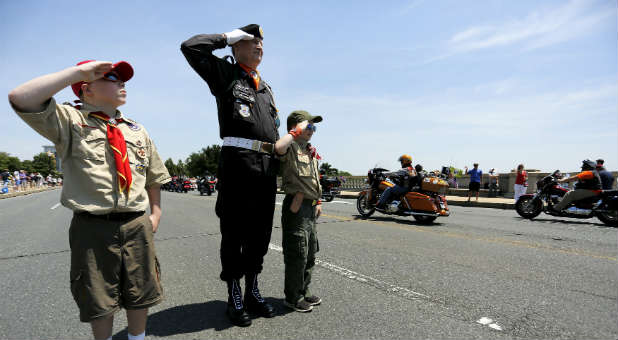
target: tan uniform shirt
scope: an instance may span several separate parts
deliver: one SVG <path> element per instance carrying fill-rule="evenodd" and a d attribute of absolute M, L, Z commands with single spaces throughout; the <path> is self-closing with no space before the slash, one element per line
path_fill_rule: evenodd
<path fill-rule="evenodd" d="M 66 105 L 58 105 L 52 97 L 44 111 L 37 113 L 16 112 L 24 121 L 40 134 L 55 144 L 58 156 L 62 161 L 64 181 L 60 202 L 66 207 L 75 211 L 85 211 L 95 214 L 106 214 L 112 212 L 146 211 L 150 202 L 145 188 L 166 183 L 170 180 L 170 176 L 149 136 L 144 127 L 122 116 L 120 112 L 105 112 L 109 117 L 123 118 L 126 122 L 117 124 L 125 138 L 133 181 L 129 194 L 119 192 L 114 156 L 107 140 L 107 123 L 88 114 L 92 112 L 104 110 L 84 103 L 81 109 Z"/>
<path fill-rule="evenodd" d="M 304 193 L 304 198 L 308 199 L 317 200 L 321 198 L 322 190 L 319 180 L 319 172 L 317 159 L 311 157 L 310 153 L 307 149 L 307 143 L 298 144 L 295 140 L 288 149 L 286 154 L 281 157 L 282 179 L 282 190 L 287 194 L 296 194 L 298 191 Z"/>

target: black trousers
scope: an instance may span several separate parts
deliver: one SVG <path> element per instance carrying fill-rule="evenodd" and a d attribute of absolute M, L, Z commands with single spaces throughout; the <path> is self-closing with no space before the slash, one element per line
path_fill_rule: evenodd
<path fill-rule="evenodd" d="M 223 280 L 239 279 L 246 274 L 259 274 L 263 267 L 263 258 L 267 253 L 272 231 L 276 192 L 276 176 L 239 176 L 235 178 L 226 177 L 221 183 L 217 201 L 216 211 L 220 219 L 221 243 L 220 254 L 222 269 L 219 277 Z"/>

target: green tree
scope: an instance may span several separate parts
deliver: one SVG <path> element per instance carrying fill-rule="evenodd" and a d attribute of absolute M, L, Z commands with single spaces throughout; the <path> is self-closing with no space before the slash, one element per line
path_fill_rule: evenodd
<path fill-rule="evenodd" d="M 12 172 L 16 170 L 20 170 L 22 165 L 21 166 L 21 162 L 18 157 L 10 156 L 10 154 L 6 152 L 0 152 L 0 170 L 8 169 L 8 170 Z"/>
<path fill-rule="evenodd" d="M 49 154 L 42 152 L 33 157 L 32 165 L 33 169 L 32 171 L 38 172 L 42 174 L 42 175 L 46 175 L 51 173 L 52 175 L 56 174 L 56 162 L 55 158 L 53 154 Z"/>
<path fill-rule="evenodd" d="M 176 166 L 171 158 L 168 158 L 164 163 L 169 173 L 173 176 L 178 174 L 177 166 Z"/>
<path fill-rule="evenodd" d="M 25 160 L 21 162 L 21 169 L 27 171 L 25 172 L 30 173 L 35 172 L 33 164 L 33 161 L 29 160 Z"/>
<path fill-rule="evenodd" d="M 206 173 L 215 174 L 217 171 L 221 149 L 220 145 L 213 145 L 206 148 L 202 148 L 199 152 L 192 153 L 186 160 L 186 164 L 185 168 L 188 175 L 194 177 L 201 176 Z"/>
<path fill-rule="evenodd" d="M 185 165 L 182 161 L 182 160 L 179 159 L 177 165 L 177 175 L 184 175 L 186 174 L 186 170 Z"/>
<path fill-rule="evenodd" d="M 341 171 L 336 168 L 335 168 L 330 164 L 326 162 L 325 162 L 320 165 L 320 171 L 324 171 L 327 176 L 352 176 L 352 174 L 346 171 Z"/>

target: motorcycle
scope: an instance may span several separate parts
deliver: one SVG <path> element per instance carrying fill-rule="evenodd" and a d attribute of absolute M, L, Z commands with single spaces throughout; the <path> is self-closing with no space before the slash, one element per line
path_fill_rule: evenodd
<path fill-rule="evenodd" d="M 444 180 L 435 176 L 425 176 L 419 173 L 417 176 L 417 185 L 413 186 L 411 190 L 393 201 L 383 210 L 377 210 L 385 215 L 412 216 L 419 222 L 425 224 L 430 224 L 438 217 L 450 216 L 449 208 L 445 196 L 448 189 L 448 183 Z M 364 219 L 371 216 L 376 210 L 376 205 L 384 191 L 389 187 L 395 186 L 384 173 L 389 171 L 387 169 L 379 168 L 369 169 L 367 181 L 369 187 L 360 192 L 357 201 L 357 210 Z"/>
<path fill-rule="evenodd" d="M 618 227 L 618 190 L 603 190 L 598 195 L 588 198 L 572 202 L 560 212 L 553 211 L 552 207 L 558 203 L 569 190 L 560 186 L 557 180 L 563 177 L 560 171 L 556 170 L 555 172 L 537 181 L 537 192 L 534 194 L 526 194 L 521 196 L 517 201 L 515 207 L 518 214 L 524 218 L 528 219 L 532 219 L 536 217 L 542 212 L 552 216 L 584 219 L 596 217 L 608 226 Z"/>
<path fill-rule="evenodd" d="M 204 177 L 198 183 L 198 189 L 200 193 L 201 196 L 205 193 L 209 196 L 211 196 L 214 191 L 215 193 L 216 179 L 212 178 Z"/>
<path fill-rule="evenodd" d="M 333 201 L 336 196 L 340 194 L 340 190 L 339 188 L 342 184 L 341 180 L 335 177 L 328 177 L 320 176 L 320 184 L 322 187 L 322 195 L 321 197 L 324 201 L 329 202 Z"/>
<path fill-rule="evenodd" d="M 186 193 L 192 189 L 190 180 L 185 180 L 181 183 L 180 187 L 182 192 L 185 193 Z"/>

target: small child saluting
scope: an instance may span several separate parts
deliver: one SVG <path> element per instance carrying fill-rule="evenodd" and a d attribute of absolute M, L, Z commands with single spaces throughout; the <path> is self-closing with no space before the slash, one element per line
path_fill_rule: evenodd
<path fill-rule="evenodd" d="M 287 128 L 290 132 L 281 138 L 275 145 L 275 150 L 281 158 L 282 188 L 286 195 L 282 207 L 282 240 L 285 268 L 285 306 L 300 312 L 310 312 L 317 305 L 321 304 L 321 298 L 310 293 L 309 286 L 315 261 L 315 255 L 319 250 L 315 221 L 321 214 L 321 204 L 320 200 L 322 189 L 319 180 L 318 162 L 320 158 L 315 149 L 309 142 L 316 129 L 315 123 L 322 122 L 322 116 L 312 116 L 306 111 L 294 111 L 287 117 Z"/>

